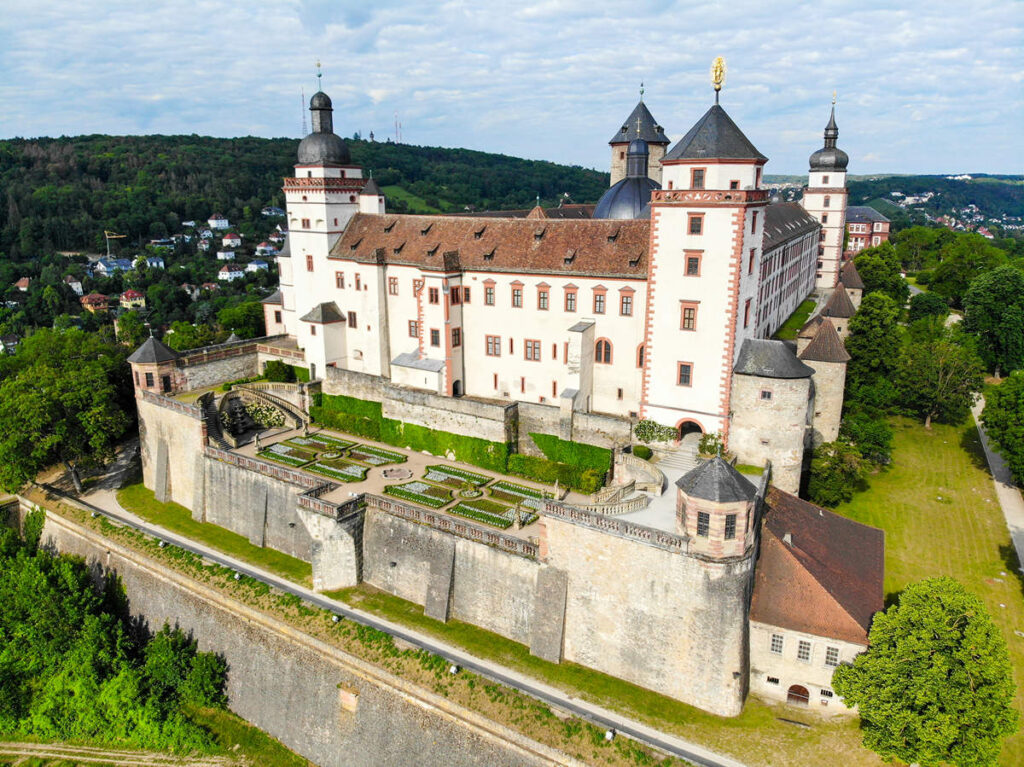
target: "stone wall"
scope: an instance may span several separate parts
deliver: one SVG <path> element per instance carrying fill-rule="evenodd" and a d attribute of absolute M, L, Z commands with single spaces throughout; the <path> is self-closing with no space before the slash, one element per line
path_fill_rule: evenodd
<path fill-rule="evenodd" d="M 842 414 L 846 373 L 846 363 L 834 363 L 811 360 L 803 361 L 815 370 L 813 377 L 815 391 L 813 407 L 813 419 L 812 446 L 816 447 L 823 443 L 835 441 L 838 436 Z"/>
<path fill-rule="evenodd" d="M 715 563 L 546 515 L 541 546 L 543 562 L 567 574 L 563 651 L 565 659 L 593 668 L 723 716 L 735 716 L 741 711 L 747 681 L 747 609 L 754 557 Z"/>
<path fill-rule="evenodd" d="M 197 408 L 162 397 L 137 391 L 136 403 L 138 412 L 140 443 L 144 484 L 153 491 L 159 501 L 173 501 L 191 509 L 200 508 L 202 503 L 203 447 L 205 440 L 204 423 Z"/>
<path fill-rule="evenodd" d="M 489 767 L 493 765 L 546 765 L 571 763 L 571 759 L 456 704 L 280 623 L 89 530 L 49 513 L 43 538 L 62 552 L 75 554 L 120 577 L 129 600 L 130 612 L 156 630 L 166 622 L 194 635 L 201 650 L 221 653 L 228 663 L 228 705 L 236 713 L 278 739 L 294 751 L 323 767 L 372 767 L 383 764 L 442 764 L 454 767 Z"/>

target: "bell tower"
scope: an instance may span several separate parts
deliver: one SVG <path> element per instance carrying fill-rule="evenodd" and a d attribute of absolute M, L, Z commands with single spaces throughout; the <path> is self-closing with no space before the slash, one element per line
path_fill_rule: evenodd
<path fill-rule="evenodd" d="M 830 117 L 824 131 L 824 146 L 810 156 L 808 184 L 803 193 L 803 208 L 822 224 L 816 273 L 816 287 L 820 290 L 831 290 L 837 283 L 840 270 L 845 230 L 845 218 L 848 194 L 845 186 L 848 161 L 848 155 L 837 147 L 838 129 L 835 119 L 835 94 Z"/>

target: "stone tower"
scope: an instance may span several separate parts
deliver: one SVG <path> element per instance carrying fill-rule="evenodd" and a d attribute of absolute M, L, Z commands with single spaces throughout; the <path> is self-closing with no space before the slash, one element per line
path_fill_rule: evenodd
<path fill-rule="evenodd" d="M 856 314 L 856 309 L 849 295 L 843 282 L 838 281 L 831 295 L 820 313 L 823 318 L 830 318 L 841 338 L 845 340 L 849 334 L 849 320 Z"/>
<path fill-rule="evenodd" d="M 838 279 L 841 262 L 845 229 L 845 216 L 848 194 L 845 186 L 848 155 L 836 146 L 838 130 L 835 120 L 834 102 L 829 121 L 824 132 L 824 146 L 809 157 L 809 180 L 803 194 L 803 207 L 822 224 L 816 284 L 818 289 L 828 290 L 834 287 Z"/>
<path fill-rule="evenodd" d="M 753 556 L 756 533 L 757 490 L 751 482 L 719 456 L 702 463 L 675 481 L 678 489 L 676 515 L 677 531 L 691 538 L 690 552 L 712 559 L 724 559 Z"/>
<path fill-rule="evenodd" d="M 661 161 L 670 142 L 663 129 L 656 121 L 641 98 L 620 129 L 609 141 L 611 148 L 611 176 L 610 185 L 614 186 L 627 176 L 627 156 L 630 143 L 636 139 L 641 139 L 647 143 L 649 152 L 647 175 L 654 181 L 660 184 L 662 180 L 662 170 Z"/>
<path fill-rule="evenodd" d="M 850 358 L 838 333 L 829 318 L 823 317 L 813 337 L 799 353 L 800 360 L 813 369 L 814 399 L 812 426 L 812 447 L 835 440 L 838 436 L 841 420 L 847 364 Z"/>
<path fill-rule="evenodd" d="M 843 262 L 840 274 L 840 278 L 855 309 L 859 309 L 863 294 L 864 284 L 856 268 L 853 259 Z"/>
<path fill-rule="evenodd" d="M 176 362 L 180 355 L 155 338 L 150 336 L 127 360 L 131 367 L 136 391 L 143 390 L 162 393 L 171 393 L 177 390 L 176 371 Z"/>

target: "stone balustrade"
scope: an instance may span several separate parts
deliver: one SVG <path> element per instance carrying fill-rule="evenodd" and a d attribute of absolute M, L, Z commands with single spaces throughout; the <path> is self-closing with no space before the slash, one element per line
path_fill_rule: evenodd
<path fill-rule="evenodd" d="M 187 403 L 144 389 L 136 387 L 136 395 L 144 401 L 188 416 L 199 420 L 203 420 L 203 413 L 201 408 L 195 404 Z"/>
<path fill-rule="evenodd" d="M 543 515 L 640 542 L 666 550 L 681 553 L 687 553 L 689 549 L 689 537 L 651 528 L 559 502 L 547 500 L 541 510 Z"/>

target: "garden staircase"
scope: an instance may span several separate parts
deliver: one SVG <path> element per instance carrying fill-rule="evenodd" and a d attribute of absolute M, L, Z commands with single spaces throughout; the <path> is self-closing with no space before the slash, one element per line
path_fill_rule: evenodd
<path fill-rule="evenodd" d="M 206 397 L 202 403 L 202 410 L 207 429 L 207 436 L 213 442 L 215 446 L 225 450 L 232 450 L 231 445 L 224 439 L 215 397 L 211 395 Z"/>

